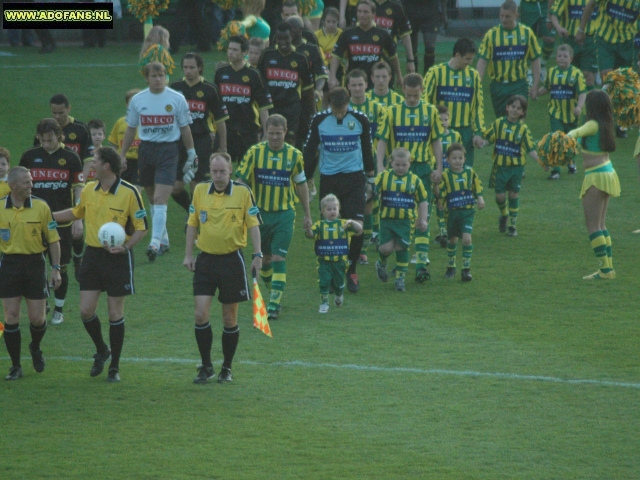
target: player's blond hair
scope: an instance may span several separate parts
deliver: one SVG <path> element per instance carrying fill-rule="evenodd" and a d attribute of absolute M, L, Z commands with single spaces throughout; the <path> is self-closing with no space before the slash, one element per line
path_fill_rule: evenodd
<path fill-rule="evenodd" d="M 266 122 L 265 128 L 267 129 L 271 126 L 276 127 L 283 127 L 286 131 L 287 129 L 287 121 L 285 117 L 279 114 L 275 114 L 269 116 Z"/>
<path fill-rule="evenodd" d="M 148 50 L 151 46 L 156 44 L 160 45 L 165 49 L 169 49 L 170 45 L 169 42 L 170 34 L 168 30 L 160 25 L 155 25 L 157 26 L 152 27 L 144 41 L 140 53 L 140 58 L 144 57 Z"/>
<path fill-rule="evenodd" d="M 412 161 L 411 156 L 411 154 L 408 149 L 407 149 L 403 147 L 398 147 L 393 150 L 393 151 L 391 155 L 391 164 L 397 158 L 405 158 L 410 162 Z"/>
<path fill-rule="evenodd" d="M 321 200 L 320 205 L 321 211 L 325 211 L 324 210 L 327 205 L 327 204 L 332 203 L 334 202 L 338 204 L 338 208 L 340 208 L 340 202 L 338 198 L 333 194 L 328 194 Z"/>
<path fill-rule="evenodd" d="M 570 45 L 566 44 L 563 44 L 559 46 L 558 45 L 557 52 L 565 52 L 569 54 L 572 58 L 574 55 L 574 51 L 572 47 Z"/>
<path fill-rule="evenodd" d="M 148 78 L 151 73 L 156 72 L 161 72 L 162 74 L 166 74 L 166 70 L 164 65 L 158 61 L 154 61 L 149 63 L 143 67 L 143 77 Z"/>

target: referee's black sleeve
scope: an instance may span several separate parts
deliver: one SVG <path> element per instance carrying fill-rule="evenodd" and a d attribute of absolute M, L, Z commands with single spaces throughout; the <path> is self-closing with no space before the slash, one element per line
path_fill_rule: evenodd
<path fill-rule="evenodd" d="M 375 164 L 373 158 L 372 143 L 370 131 L 370 124 L 368 119 L 366 115 L 362 114 L 357 117 L 360 121 L 362 126 L 361 142 L 363 162 L 363 169 L 365 172 L 374 171 L 375 169 Z"/>
<path fill-rule="evenodd" d="M 326 116 L 321 113 L 317 113 L 313 118 L 310 125 L 310 129 L 303 151 L 304 166 L 306 178 L 309 179 L 313 178 L 319 160 L 318 149 L 320 144 L 319 125 Z"/>

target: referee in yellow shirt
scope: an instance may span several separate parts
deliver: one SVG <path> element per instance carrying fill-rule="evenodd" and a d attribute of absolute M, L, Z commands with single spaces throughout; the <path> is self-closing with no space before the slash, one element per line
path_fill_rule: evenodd
<path fill-rule="evenodd" d="M 261 240 L 259 227 L 262 222 L 258 208 L 249 187 L 241 183 L 230 180 L 232 172 L 231 157 L 225 153 L 214 153 L 210 160 L 210 172 L 212 181 L 198 184 L 194 192 L 187 227 L 184 266 L 194 273 L 193 285 L 195 308 L 195 335 L 202 362 L 194 380 L 195 384 L 204 384 L 215 376 L 211 358 L 211 351 L 213 336 L 209 320 L 211 303 L 214 295 L 219 290 L 218 299 L 222 306 L 223 325 L 222 348 L 224 359 L 218 379 L 219 383 L 232 381 L 231 367 L 239 339 L 239 330 L 237 319 L 239 302 L 250 300 L 250 288 L 247 282 L 245 264 L 241 249 L 247 246 L 247 232 L 251 238 L 254 252 L 251 268 L 256 273 L 262 268 Z M 197 236 L 197 246 L 202 252 L 194 259 L 193 248 Z"/>
<path fill-rule="evenodd" d="M 120 381 L 119 362 L 125 336 L 124 305 L 126 296 L 135 293 L 133 277 L 134 262 L 132 249 L 145 235 L 148 228 L 145 208 L 140 194 L 135 186 L 121 179 L 119 175 L 122 167 L 120 155 L 111 147 L 100 147 L 95 150 L 93 164 L 96 181 L 88 183 L 82 192 L 79 203 L 73 208 L 54 213 L 54 218 L 61 222 L 84 219 L 86 226 L 86 247 L 79 275 L 80 297 L 80 312 L 83 323 L 97 350 L 90 373 L 93 378 L 103 372 L 105 362 L 111 357 L 107 379 L 111 383 Z M 109 222 L 119 223 L 126 230 L 127 238 L 123 245 L 111 248 L 101 244 L 98 234 L 100 227 Z M 107 292 L 109 323 L 109 347 L 103 340 L 100 321 L 96 313 L 100 295 L 103 291 Z"/>
<path fill-rule="evenodd" d="M 16 166 L 9 171 L 7 180 L 12 192 L 0 200 L 0 296 L 2 302 L 6 327 L 4 335 L 5 342 L 12 364 L 5 380 L 17 380 L 23 376 L 20 360 L 21 348 L 21 334 L 19 325 L 21 301 L 25 296 L 32 340 L 29 346 L 34 368 L 39 374 L 45 370 L 45 361 L 39 345 L 46 331 L 45 304 L 48 293 L 44 252 L 48 245 L 52 262 L 52 271 L 49 284 L 56 288 L 61 284 L 60 267 L 60 239 L 50 210 L 46 202 L 31 196 L 32 180 L 30 173 L 25 167 Z"/>

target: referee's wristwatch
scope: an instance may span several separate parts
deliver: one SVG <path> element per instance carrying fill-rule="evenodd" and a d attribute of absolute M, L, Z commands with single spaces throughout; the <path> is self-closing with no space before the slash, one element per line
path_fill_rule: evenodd
<path fill-rule="evenodd" d="M 255 257 L 263 258 L 263 253 L 261 252 L 257 252 L 259 253 L 253 253 L 252 255 L 252 259 L 257 258 Z"/>
<path fill-rule="evenodd" d="M 56 270 L 60 271 L 61 269 L 60 265 L 52 265 L 52 269 L 56 269 Z"/>

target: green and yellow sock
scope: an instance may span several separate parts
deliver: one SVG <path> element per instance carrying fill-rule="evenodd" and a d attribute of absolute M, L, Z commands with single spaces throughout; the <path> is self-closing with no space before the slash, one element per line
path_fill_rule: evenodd
<path fill-rule="evenodd" d="M 369 244 L 373 231 L 373 214 L 364 214 L 363 231 L 363 245 L 361 251 L 362 254 L 366 254 Z"/>
<path fill-rule="evenodd" d="M 471 260 L 473 249 L 473 245 L 463 245 L 462 255 L 463 263 L 463 268 L 465 269 L 469 269 L 470 267 Z"/>
<path fill-rule="evenodd" d="M 428 260 L 429 244 L 429 238 L 426 236 L 419 236 L 415 238 L 415 244 L 416 258 L 417 262 L 416 265 L 416 269 L 425 268 Z M 407 250 L 407 257 L 409 254 Z"/>
<path fill-rule="evenodd" d="M 611 238 L 608 231 L 606 229 L 601 231 L 604 237 L 606 246 L 607 258 L 607 268 L 613 270 L 612 253 L 612 245 Z"/>
<path fill-rule="evenodd" d="M 437 214 L 438 224 L 440 231 L 440 235 L 446 235 L 446 225 L 444 212 L 444 208 L 440 209 L 441 208 L 437 208 Z"/>
<path fill-rule="evenodd" d="M 396 252 L 396 278 L 405 277 L 408 270 L 409 260 L 409 250 L 401 250 Z"/>
<path fill-rule="evenodd" d="M 381 264 L 381 265 L 385 266 L 387 265 L 389 256 L 387 256 L 383 255 L 379 250 L 379 260 Z"/>
<path fill-rule="evenodd" d="M 268 290 L 270 291 L 271 289 L 271 284 L 272 280 L 273 270 L 272 264 L 270 264 L 266 266 L 263 265 L 260 270 L 260 276 Z"/>
<path fill-rule="evenodd" d="M 600 269 L 603 273 L 607 273 L 612 270 L 608 266 L 608 261 L 606 243 L 605 237 L 602 231 L 596 231 L 589 235 L 590 242 L 593 249 L 596 257 L 598 260 Z"/>
<path fill-rule="evenodd" d="M 516 226 L 517 219 L 519 207 L 519 198 L 510 198 L 508 199 L 508 203 L 509 207 L 508 210 L 510 221 L 510 225 L 514 227 Z"/>
<path fill-rule="evenodd" d="M 496 198 L 496 203 L 498 206 L 501 216 L 503 216 L 503 217 L 508 215 L 507 204 L 506 199 L 505 201 L 501 201 Z"/>
<path fill-rule="evenodd" d="M 448 242 L 447 247 L 448 267 L 455 268 L 456 266 L 457 244 L 458 243 L 452 244 Z"/>
<path fill-rule="evenodd" d="M 282 296 L 286 283 L 286 261 L 273 261 L 271 264 L 273 268 L 273 276 L 272 287 L 269 302 L 268 309 L 277 309 L 279 308 Z"/>

